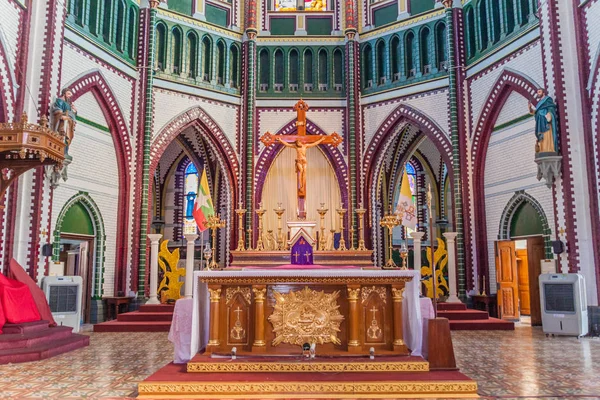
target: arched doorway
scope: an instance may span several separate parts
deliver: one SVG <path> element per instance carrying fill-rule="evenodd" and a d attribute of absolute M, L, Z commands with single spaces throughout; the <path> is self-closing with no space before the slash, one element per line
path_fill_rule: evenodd
<path fill-rule="evenodd" d="M 495 245 L 496 269 L 496 279 L 498 287 L 497 299 L 499 312 L 502 318 L 512 320 L 530 320 L 532 325 L 541 325 L 541 309 L 538 278 L 541 273 L 541 260 L 553 258 L 550 246 L 550 237 L 551 233 L 546 216 L 540 204 L 531 195 L 519 190 L 506 205 L 501 218 L 498 239 Z"/>
<path fill-rule="evenodd" d="M 86 192 L 80 192 L 66 202 L 58 217 L 54 233 L 53 256 L 53 262 L 49 274 L 71 276 L 81 276 L 83 281 L 82 294 L 82 323 L 97 323 L 103 321 L 102 296 L 104 292 L 104 253 L 105 241 L 104 224 L 99 209 L 91 197 Z"/>

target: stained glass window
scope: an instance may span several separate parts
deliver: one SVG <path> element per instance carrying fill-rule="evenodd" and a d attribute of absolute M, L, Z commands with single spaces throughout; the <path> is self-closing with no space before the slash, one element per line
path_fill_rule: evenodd
<path fill-rule="evenodd" d="M 416 197 L 417 190 L 417 186 L 416 171 L 413 165 L 409 163 L 406 163 L 405 166 L 408 178 L 410 190 L 411 190 L 413 203 L 417 208 L 417 195 Z M 406 231 L 409 238 L 411 232 L 415 232 L 416 230 L 407 227 Z"/>
<path fill-rule="evenodd" d="M 192 215 L 194 204 L 197 194 L 199 178 L 198 172 L 194 164 L 190 163 L 185 170 L 184 187 L 185 207 L 184 230 L 184 234 L 189 234 L 187 233 L 195 234 L 197 228 L 196 223 Z"/>
<path fill-rule="evenodd" d="M 277 11 L 327 11 L 327 0 L 274 0 L 274 10 Z"/>

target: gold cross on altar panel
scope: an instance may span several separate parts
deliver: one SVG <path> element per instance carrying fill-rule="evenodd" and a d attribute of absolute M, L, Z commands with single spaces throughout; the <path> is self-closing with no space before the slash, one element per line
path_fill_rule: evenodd
<path fill-rule="evenodd" d="M 309 258 L 311 254 L 309 253 L 311 252 L 306 251 L 304 255 L 305 255 L 307 263 L 309 260 Z"/>
<path fill-rule="evenodd" d="M 297 250 L 296 253 L 293 254 L 295 258 L 295 261 L 298 262 L 298 258 L 300 254 L 299 254 Z"/>

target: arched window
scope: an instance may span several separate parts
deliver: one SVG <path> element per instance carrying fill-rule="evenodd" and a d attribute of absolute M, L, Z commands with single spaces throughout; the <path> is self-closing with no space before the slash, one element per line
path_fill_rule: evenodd
<path fill-rule="evenodd" d="M 172 72 L 179 75 L 182 71 L 182 32 L 180 28 L 174 27 L 171 32 L 172 34 L 172 45 L 173 63 L 173 67 Z"/>
<path fill-rule="evenodd" d="M 133 7 L 130 7 L 128 14 L 128 33 L 127 54 L 131 59 L 135 59 L 135 51 L 136 47 L 135 45 L 137 42 L 137 37 L 136 15 L 135 11 Z"/>
<path fill-rule="evenodd" d="M 203 62 L 202 77 L 203 81 L 210 82 L 211 78 L 212 67 L 212 45 L 209 36 L 204 36 L 202 43 L 202 54 Z"/>
<path fill-rule="evenodd" d="M 325 49 L 321 49 L 319 52 L 318 61 L 319 64 L 318 69 L 318 83 L 321 85 L 328 85 L 328 58 L 327 53 Z"/>
<path fill-rule="evenodd" d="M 275 57 L 274 76 L 275 80 L 274 83 L 279 85 L 283 85 L 284 81 L 284 59 L 283 52 L 280 48 L 275 51 Z"/>
<path fill-rule="evenodd" d="M 435 33 L 436 37 L 436 56 L 437 66 L 440 70 L 444 70 L 446 67 L 446 63 L 448 55 L 448 45 L 446 25 L 443 23 L 439 23 L 436 27 Z"/>
<path fill-rule="evenodd" d="M 363 49 L 363 61 L 364 77 L 364 81 L 365 87 L 370 88 L 373 84 L 372 58 L 373 56 L 372 52 L 372 48 L 370 44 L 366 44 Z"/>
<path fill-rule="evenodd" d="M 431 73 L 431 60 L 430 53 L 431 49 L 430 42 L 431 35 L 429 27 L 424 27 L 420 33 L 420 49 L 421 67 L 421 71 L 425 74 Z"/>
<path fill-rule="evenodd" d="M 410 31 L 406 34 L 405 41 L 405 66 L 408 79 L 415 77 L 416 73 L 416 67 L 414 57 L 414 45 L 415 37 L 414 32 Z"/>
<path fill-rule="evenodd" d="M 488 46 L 489 38 L 488 30 L 487 11 L 487 6 L 485 0 L 479 0 L 479 23 L 480 39 L 481 37 L 480 43 L 480 47 L 481 51 L 485 50 Z"/>
<path fill-rule="evenodd" d="M 269 64 L 269 54 L 267 49 L 262 49 L 259 56 L 259 75 L 260 91 L 264 91 L 268 90 L 270 77 Z"/>
<path fill-rule="evenodd" d="M 197 169 L 191 161 L 185 171 L 184 186 L 185 206 L 184 233 L 189 233 L 196 234 L 196 223 L 192 214 L 199 184 L 199 177 Z"/>
<path fill-rule="evenodd" d="M 292 49 L 289 54 L 289 85 L 299 85 L 299 55 L 297 49 Z"/>
<path fill-rule="evenodd" d="M 376 45 L 376 57 L 377 64 L 376 68 L 377 74 L 377 84 L 381 85 L 386 83 L 385 58 L 386 54 L 385 43 L 382 39 Z"/>
<path fill-rule="evenodd" d="M 112 0 L 104 0 L 103 14 L 102 33 L 103 39 L 106 43 L 110 44 L 112 42 L 111 37 L 111 25 L 113 10 L 113 5 Z"/>
<path fill-rule="evenodd" d="M 312 51 L 309 49 L 304 52 L 304 83 L 307 84 L 312 84 L 313 82 L 313 55 Z"/>
<path fill-rule="evenodd" d="M 84 12 L 85 14 L 84 5 L 84 1 L 82 0 L 71 0 L 74 1 L 74 13 L 75 21 L 78 25 L 83 26 L 84 22 Z"/>
<path fill-rule="evenodd" d="M 90 0 L 89 5 L 90 9 L 89 10 L 89 28 L 91 33 L 95 35 L 97 35 L 99 31 L 98 28 L 98 16 L 99 0 Z"/>
<path fill-rule="evenodd" d="M 230 71 L 230 83 L 231 87 L 237 88 L 239 85 L 239 51 L 236 45 L 231 45 L 230 50 L 230 60 L 231 66 Z"/>
<path fill-rule="evenodd" d="M 337 85 L 343 85 L 343 57 L 342 52 L 340 49 L 336 49 L 333 56 L 334 62 L 334 67 L 333 71 L 334 75 L 334 84 Z"/>
<path fill-rule="evenodd" d="M 514 0 L 504 0 L 504 17 L 506 32 L 507 35 L 511 34 L 514 31 L 515 27 L 514 3 Z"/>
<path fill-rule="evenodd" d="M 166 67 L 166 26 L 163 24 L 158 24 L 156 28 L 156 65 L 159 71 L 164 71 Z"/>
<path fill-rule="evenodd" d="M 476 39 L 475 20 L 474 13 L 473 9 L 469 7 L 466 11 L 466 17 L 465 19 L 466 23 L 467 45 L 467 57 L 472 59 L 475 55 L 476 51 Z"/>
<path fill-rule="evenodd" d="M 400 60 L 399 51 L 400 41 L 398 37 L 394 36 L 390 43 L 390 51 L 391 57 L 390 64 L 391 62 L 392 80 L 395 81 L 400 80 Z"/>
<path fill-rule="evenodd" d="M 198 37 L 195 32 L 192 31 L 187 34 L 187 46 L 188 68 L 189 78 L 195 79 L 198 75 Z"/>
<path fill-rule="evenodd" d="M 521 9 L 520 24 L 522 25 L 526 25 L 529 21 L 529 17 L 531 13 L 530 6 L 530 0 L 516 0 L 521 2 Z"/>
<path fill-rule="evenodd" d="M 217 84 L 221 84 L 221 85 L 225 84 L 225 76 L 226 56 L 225 45 L 223 41 L 218 41 L 217 44 Z"/>
<path fill-rule="evenodd" d="M 415 207 L 417 206 L 417 180 L 416 171 L 413 165 L 409 161 L 405 165 L 407 175 L 412 196 L 412 202 Z M 417 231 L 412 229 L 408 228 L 406 230 L 406 234 L 410 237 L 410 233 Z"/>
<path fill-rule="evenodd" d="M 124 52 L 126 47 L 124 42 L 125 30 L 125 12 L 126 8 L 123 0 L 117 0 L 117 19 L 115 29 L 115 38 L 116 46 L 119 51 Z"/>
<path fill-rule="evenodd" d="M 496 43 L 500 41 L 501 31 L 500 5 L 500 1 L 491 1 L 492 22 L 492 26 L 493 42 Z"/>

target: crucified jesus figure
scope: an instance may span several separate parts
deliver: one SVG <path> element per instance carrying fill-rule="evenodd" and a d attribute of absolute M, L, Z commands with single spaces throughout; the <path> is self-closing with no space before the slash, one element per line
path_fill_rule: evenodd
<path fill-rule="evenodd" d="M 285 141 L 278 137 L 275 139 L 280 143 L 287 147 L 295 149 L 297 154 L 295 162 L 295 167 L 297 175 L 298 197 L 304 198 L 306 194 L 306 172 L 307 162 L 306 153 L 307 149 L 318 145 L 328 137 L 324 136 L 318 140 L 311 143 L 304 143 L 298 139 L 291 143 Z"/>

